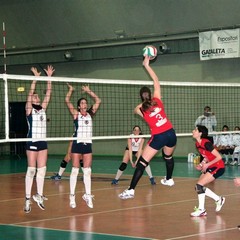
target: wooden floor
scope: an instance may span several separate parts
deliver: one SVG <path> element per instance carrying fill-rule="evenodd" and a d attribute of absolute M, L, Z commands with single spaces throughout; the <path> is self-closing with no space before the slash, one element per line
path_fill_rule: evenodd
<path fill-rule="evenodd" d="M 111 180 L 115 174 L 103 173 L 93 173 L 92 192 L 95 196 L 93 209 L 88 208 L 82 198 L 85 189 L 80 175 L 76 194 L 77 208 L 73 209 L 69 208 L 69 173 L 60 181 L 53 181 L 48 178 L 53 172 L 47 172 L 44 191 L 49 200 L 45 202 L 46 211 L 42 211 L 34 201 L 32 205 L 32 210 L 29 214 L 23 213 L 24 195 L 24 181 L 25 173 L 16 173 L 0 174 L 1 191 L 0 198 L 0 239 L 53 240 L 58 239 L 71 240 L 84 239 L 88 240 L 103 239 L 122 239 L 126 240 L 135 239 L 189 239 L 193 240 L 214 239 L 234 240 L 240 239 L 240 232 L 237 227 L 240 223 L 240 189 L 234 187 L 232 179 L 220 179 L 208 186 L 217 193 L 226 197 L 226 203 L 220 212 L 215 214 L 215 202 L 207 197 L 206 201 L 207 217 L 191 218 L 189 214 L 198 203 L 194 187 L 196 183 L 196 178 L 190 177 L 174 177 L 175 186 L 167 187 L 160 184 L 160 176 L 156 177 L 157 185 L 151 186 L 146 175 L 141 179 L 136 189 L 134 199 L 120 200 L 117 195 L 126 189 L 131 179 L 131 175 L 124 175 L 118 186 L 111 186 Z M 187 176 L 187 163 L 182 166 Z M 34 185 L 32 195 L 36 190 Z M 180 172 L 180 167 L 176 167 Z M 240 167 L 236 167 L 235 171 Z"/>

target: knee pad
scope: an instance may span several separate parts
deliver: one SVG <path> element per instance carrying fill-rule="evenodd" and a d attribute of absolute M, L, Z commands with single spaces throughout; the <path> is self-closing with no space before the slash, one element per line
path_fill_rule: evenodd
<path fill-rule="evenodd" d="M 84 176 L 91 176 L 91 168 L 89 167 L 87 168 L 83 168 L 83 172 Z"/>
<path fill-rule="evenodd" d="M 26 176 L 31 177 L 29 178 L 34 178 L 36 172 L 36 168 L 34 167 L 28 167 L 27 169 Z"/>
<path fill-rule="evenodd" d="M 73 167 L 72 166 L 71 175 L 72 176 L 73 176 L 77 177 L 79 173 L 79 168 Z"/>
<path fill-rule="evenodd" d="M 204 186 L 197 184 L 196 183 L 195 189 L 198 194 L 200 194 L 205 193 L 206 189 Z"/>
<path fill-rule="evenodd" d="M 119 168 L 119 170 L 123 171 L 127 168 L 127 164 L 123 162 L 122 162 Z"/>
<path fill-rule="evenodd" d="M 44 178 L 46 174 L 46 166 L 42 167 L 37 169 L 37 177 Z"/>
<path fill-rule="evenodd" d="M 143 171 L 144 171 L 146 167 L 147 167 L 149 163 L 141 156 L 138 161 L 136 167 L 137 168 Z"/>
<path fill-rule="evenodd" d="M 62 168 L 66 168 L 67 164 L 68 163 L 64 160 L 63 159 L 60 165 Z"/>

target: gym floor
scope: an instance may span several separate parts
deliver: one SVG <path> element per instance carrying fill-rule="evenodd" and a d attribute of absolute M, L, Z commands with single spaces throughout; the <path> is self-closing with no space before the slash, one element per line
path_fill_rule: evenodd
<path fill-rule="evenodd" d="M 50 156 L 48 162 L 48 170 L 45 182 L 44 193 L 49 199 L 45 202 L 46 211 L 42 211 L 34 201 L 31 212 L 27 214 L 23 212 L 24 198 L 24 180 L 26 168 L 26 158 L 17 156 L 1 156 L 0 180 L 1 184 L 0 205 L 1 210 L 0 219 L 0 239 L 51 240 L 60 239 L 69 240 L 84 239 L 88 240 L 115 239 L 121 240 L 144 239 L 189 239 L 193 240 L 202 239 L 240 239 L 240 232 L 237 227 L 240 223 L 240 190 L 234 186 L 232 179 L 240 174 L 238 166 L 226 166 L 225 175 L 207 187 L 226 198 L 225 204 L 219 213 L 215 214 L 215 204 L 212 199 L 206 198 L 206 207 L 208 215 L 204 217 L 193 218 L 189 215 L 198 204 L 197 195 L 194 189 L 199 173 L 194 168 L 194 163 L 188 163 L 186 159 L 176 159 L 175 164 L 174 176 L 175 186 L 167 187 L 160 184 L 160 180 L 165 174 L 165 165 L 161 159 L 153 159 L 150 165 L 157 184 L 152 187 L 146 174 L 141 178 L 136 189 L 134 199 L 120 200 L 117 195 L 129 186 L 133 170 L 129 164 L 118 185 L 112 187 L 111 182 L 121 162 L 121 157 L 94 157 L 92 171 L 92 193 L 95 197 L 93 209 L 88 208 L 82 198 L 84 187 L 82 180 L 82 174 L 79 175 L 76 191 L 77 208 L 73 209 L 69 208 L 69 173 L 72 165 L 69 164 L 61 181 L 54 181 L 49 178 L 53 173 L 58 171 L 61 156 Z M 34 180 L 32 195 L 36 193 L 36 186 Z"/>

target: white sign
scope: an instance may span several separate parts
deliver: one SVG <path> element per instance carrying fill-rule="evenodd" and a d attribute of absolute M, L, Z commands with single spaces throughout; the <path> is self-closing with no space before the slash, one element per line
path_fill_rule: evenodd
<path fill-rule="evenodd" d="M 233 58 L 240 57 L 239 48 L 239 29 L 231 29 L 229 30 L 211 31 L 199 33 L 200 58 L 200 60 L 206 60 L 222 58 Z"/>

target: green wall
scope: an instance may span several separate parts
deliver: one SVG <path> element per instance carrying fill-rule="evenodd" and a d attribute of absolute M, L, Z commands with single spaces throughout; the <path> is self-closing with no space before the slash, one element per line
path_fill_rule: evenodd
<path fill-rule="evenodd" d="M 198 52 L 193 53 L 188 53 L 159 55 L 156 61 L 152 63 L 152 66 L 158 75 L 160 80 L 169 81 L 194 82 L 239 82 L 240 71 L 239 64 L 239 59 L 223 59 L 200 62 Z M 142 57 L 130 57 L 128 58 L 109 59 L 101 60 L 60 63 L 55 63 L 53 64 L 56 70 L 55 76 L 77 77 L 86 78 L 120 79 L 141 80 L 149 80 L 149 79 L 142 67 Z M 120 140 L 102 141 L 96 140 L 93 146 L 94 154 L 101 155 L 122 155 L 126 144 L 126 140 Z M 178 156 L 186 156 L 190 152 L 195 151 L 194 147 L 194 143 L 191 137 L 179 137 L 175 155 Z M 67 148 L 67 142 L 56 142 L 58 143 L 49 142 L 49 154 L 64 154 Z M 19 74 L 30 75 L 30 65 L 22 65 L 20 66 L 8 66 L 8 74 Z M 203 106 L 196 108 L 196 116 L 193 117 L 194 119 L 203 112 Z M 45 67 L 47 64 L 41 64 L 41 67 Z M 39 67 L 39 65 L 34 66 Z"/>

